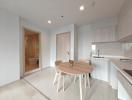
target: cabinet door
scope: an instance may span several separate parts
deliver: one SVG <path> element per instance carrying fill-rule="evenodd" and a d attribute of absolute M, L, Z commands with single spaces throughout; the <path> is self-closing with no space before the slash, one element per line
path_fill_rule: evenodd
<path fill-rule="evenodd" d="M 111 85 L 113 89 L 117 89 L 118 80 L 117 77 L 117 70 L 114 68 L 116 67 L 111 61 L 110 66 L 110 85 Z"/>
<path fill-rule="evenodd" d="M 96 79 L 97 79 L 108 82 L 109 81 L 108 74 L 108 61 L 104 59 L 105 60 L 101 59 L 97 59 L 99 60 L 94 60 L 92 61 L 93 67 L 92 77 Z"/>
<path fill-rule="evenodd" d="M 94 62 L 92 62 L 93 68 L 92 77 L 96 79 L 101 79 L 102 74 L 101 76 L 100 74 L 101 72 L 101 68 L 99 62 L 92 61 Z"/>
<path fill-rule="evenodd" d="M 94 33 L 94 41 L 97 42 L 108 42 L 115 41 L 115 28 L 113 27 L 107 27 L 109 28 L 104 28 L 96 29 Z"/>
<path fill-rule="evenodd" d="M 129 80 L 125 79 L 123 75 L 122 76 L 120 72 L 118 72 L 118 99 L 125 100 L 132 100 L 132 85 L 127 81 Z"/>
<path fill-rule="evenodd" d="M 127 92 L 123 86 L 120 82 L 119 80 L 118 82 L 118 99 L 121 100 L 132 100 L 130 96 L 129 96 Z"/>

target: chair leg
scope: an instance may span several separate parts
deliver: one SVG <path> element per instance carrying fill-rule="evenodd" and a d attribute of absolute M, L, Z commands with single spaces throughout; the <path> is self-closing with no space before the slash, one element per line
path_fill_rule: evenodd
<path fill-rule="evenodd" d="M 74 79 L 74 84 L 76 81 L 77 76 L 75 74 Z"/>
<path fill-rule="evenodd" d="M 87 74 L 84 75 L 85 79 L 84 77 L 85 83 L 85 88 L 87 88 Z"/>
<path fill-rule="evenodd" d="M 56 73 L 54 78 L 53 85 L 55 85 L 56 80 L 57 82 L 58 73 Z"/>
<path fill-rule="evenodd" d="M 61 73 L 59 73 L 58 81 L 57 88 L 57 92 L 59 92 L 59 88 L 61 79 Z"/>
<path fill-rule="evenodd" d="M 88 85 L 89 89 L 91 87 L 90 84 L 89 74 L 87 74 Z"/>
<path fill-rule="evenodd" d="M 63 91 L 65 91 L 65 80 L 63 75 Z"/>

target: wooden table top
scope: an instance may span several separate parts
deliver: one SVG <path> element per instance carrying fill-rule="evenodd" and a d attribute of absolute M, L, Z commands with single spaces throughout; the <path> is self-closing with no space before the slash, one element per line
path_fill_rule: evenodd
<path fill-rule="evenodd" d="M 57 66 L 58 70 L 59 70 L 64 73 L 73 75 L 82 74 L 86 74 L 92 72 L 93 68 L 92 70 L 92 66 L 86 63 L 76 62 L 74 62 L 73 66 L 68 62 L 65 62 L 61 63 L 61 64 Z"/>

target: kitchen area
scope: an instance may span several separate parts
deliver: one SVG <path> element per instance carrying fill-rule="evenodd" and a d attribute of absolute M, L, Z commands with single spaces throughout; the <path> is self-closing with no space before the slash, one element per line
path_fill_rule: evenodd
<path fill-rule="evenodd" d="M 117 95 L 116 94 L 118 100 L 132 100 L 132 19 L 131 21 L 132 15 L 132 2 L 131 0 L 127 0 L 123 6 L 118 17 L 119 18 L 112 18 L 104 20 L 82 27 L 78 30 L 79 32 L 79 53 L 78 58 L 92 59 L 93 68 L 92 77 L 106 82 L 107 83 L 116 91 Z"/>
<path fill-rule="evenodd" d="M 92 73 L 92 77 L 96 79 L 104 81 L 109 84 L 112 88 L 113 89 L 115 90 L 117 94 L 116 95 L 119 100 L 132 100 L 132 66 L 132 61 L 131 57 L 132 53 L 132 44 L 130 40 L 129 39 L 127 40 L 122 42 L 116 43 L 118 42 L 112 43 L 94 43 L 91 48 L 92 48 L 93 54 L 94 54 L 91 59 L 92 60 L 93 68 L 94 69 Z M 121 55 L 122 54 L 124 55 Z"/>
<path fill-rule="evenodd" d="M 39 0 L 34 1 L 28 0 L 28 2 L 24 0 L 20 2 L 15 2 L 15 0 L 0 0 L 1 7 L 0 12 L 0 35 L 0 46 L 1 44 L 0 53 L 0 60 L 1 58 L 0 67 L 0 100 L 132 100 L 132 0 L 82 0 L 81 2 L 76 0 L 52 0 L 52 2 L 49 0 Z"/>

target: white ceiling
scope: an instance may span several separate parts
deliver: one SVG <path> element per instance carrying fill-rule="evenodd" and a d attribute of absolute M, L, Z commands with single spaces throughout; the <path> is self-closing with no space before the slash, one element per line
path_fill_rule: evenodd
<path fill-rule="evenodd" d="M 117 16 L 120 10 L 122 5 L 124 2 L 124 0 L 0 0 L 0 7 L 8 10 L 18 15 L 27 20 L 29 20 L 33 22 L 38 24 L 39 26 L 50 29 L 53 28 L 62 26 L 70 24 L 74 24 L 78 25 L 78 26 L 87 24 L 92 21 L 98 20 L 110 17 Z M 85 10 L 81 12 L 79 11 L 79 7 L 80 5 L 84 5 L 85 6 Z M 48 25 L 50 24 L 47 23 L 48 19 L 52 20 L 52 24 Z M 95 6 L 91 6 L 94 1 L 96 2 Z M 64 18 L 61 18 L 61 16 L 64 16 Z"/>

